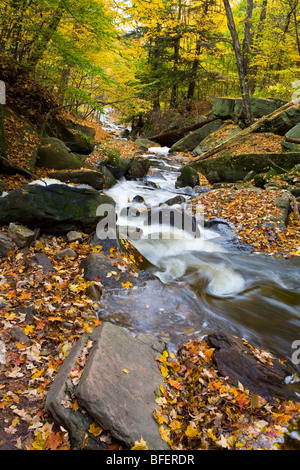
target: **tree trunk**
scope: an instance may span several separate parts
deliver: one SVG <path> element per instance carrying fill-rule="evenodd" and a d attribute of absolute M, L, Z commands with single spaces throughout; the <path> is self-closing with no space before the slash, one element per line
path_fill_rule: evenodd
<path fill-rule="evenodd" d="M 62 0 L 58 5 L 55 11 L 54 11 L 52 19 L 42 32 L 42 33 L 39 39 L 37 39 L 30 56 L 27 64 L 30 68 L 35 69 L 38 63 L 41 59 L 47 47 L 53 36 L 53 35 L 57 30 L 63 15 L 64 11 L 64 3 Z"/>
<path fill-rule="evenodd" d="M 163 146 L 171 146 L 186 134 L 202 127 L 209 123 L 218 119 L 220 118 L 215 117 L 213 118 L 200 123 L 198 123 L 188 126 L 175 130 L 149 137 L 150 140 L 158 143 Z"/>
<path fill-rule="evenodd" d="M 230 0 L 223 0 L 227 18 L 228 27 L 232 38 L 234 51 L 235 52 L 236 62 L 239 79 L 240 88 L 241 92 L 246 123 L 249 125 L 253 122 L 253 119 L 250 102 L 250 96 L 248 83 L 244 68 L 243 58 L 239 40 L 233 16 L 229 1 Z"/>
<path fill-rule="evenodd" d="M 194 95 L 197 74 L 199 63 L 199 59 L 201 47 L 201 41 L 199 37 L 196 42 L 195 56 L 193 62 L 191 71 L 189 84 L 187 94 L 187 100 L 191 103 L 193 99 Z M 188 105 L 189 107 L 190 109 L 190 105 Z"/>

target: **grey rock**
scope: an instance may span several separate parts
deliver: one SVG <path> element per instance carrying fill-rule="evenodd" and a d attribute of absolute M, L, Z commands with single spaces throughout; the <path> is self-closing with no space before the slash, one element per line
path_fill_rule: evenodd
<path fill-rule="evenodd" d="M 5 257 L 7 256 L 10 251 L 14 251 L 15 249 L 15 247 L 8 237 L 3 233 L 0 233 L 0 258 Z"/>
<path fill-rule="evenodd" d="M 13 326 L 10 331 L 13 341 L 19 342 L 27 345 L 31 343 L 31 342 L 30 338 L 26 335 L 22 328 L 18 326 Z"/>
<path fill-rule="evenodd" d="M 52 263 L 50 259 L 43 253 L 37 253 L 29 260 L 29 264 L 33 266 L 38 269 L 42 269 L 43 273 L 47 274 L 55 271 L 55 268 Z"/>
<path fill-rule="evenodd" d="M 156 407 L 154 390 L 158 390 L 163 380 L 154 358 L 157 354 L 162 353 L 164 347 L 163 343 L 158 344 L 156 339 L 153 343 L 143 337 L 135 338 L 123 328 L 104 322 L 97 329 L 94 336 L 94 343 L 75 393 L 79 402 L 88 412 L 104 429 L 108 429 L 114 437 L 123 442 L 129 447 L 142 437 L 146 442 L 150 450 L 164 450 L 170 447 L 162 440 L 158 432 L 158 426 L 151 415 Z M 122 369 L 127 369 L 130 373 L 124 373 Z"/>
<path fill-rule="evenodd" d="M 300 153 L 285 153 L 281 154 L 277 153 L 263 153 L 261 154 L 245 154 L 230 156 L 232 155 L 225 155 L 197 162 L 189 164 L 194 168 L 205 176 L 211 184 L 222 182 L 232 183 L 245 178 L 250 171 L 254 171 L 258 174 L 268 172 L 274 164 L 278 173 L 283 173 L 279 168 L 292 169 L 296 164 L 300 163 Z"/>
<path fill-rule="evenodd" d="M 66 248 L 62 250 L 61 250 L 55 254 L 55 256 L 57 259 L 72 258 L 77 258 L 77 253 L 71 248 Z"/>
<path fill-rule="evenodd" d="M 88 431 L 90 425 L 94 421 L 85 410 L 80 407 L 77 411 L 67 406 L 63 406 L 66 400 L 71 402 L 73 397 L 76 386 L 72 381 L 70 374 L 74 367 L 78 365 L 77 361 L 81 358 L 84 349 L 90 336 L 83 334 L 74 346 L 60 368 L 47 394 L 45 405 L 45 409 L 54 419 L 57 423 L 65 428 L 69 433 L 71 444 L 73 450 L 80 450 L 84 444 L 86 436 L 88 436 L 88 441 L 84 447 L 85 450 L 95 449 L 100 450 L 107 448 L 100 440 L 96 442 L 92 435 Z"/>
<path fill-rule="evenodd" d="M 8 229 L 8 236 L 18 247 L 23 248 L 30 245 L 34 240 L 35 236 L 35 232 L 22 225 L 14 223 L 10 223 Z"/>
<path fill-rule="evenodd" d="M 66 236 L 69 243 L 78 241 L 82 241 L 83 240 L 83 236 L 81 232 L 74 231 L 70 231 Z"/>
<path fill-rule="evenodd" d="M 113 209 L 116 203 L 109 196 L 100 194 L 97 190 L 70 187 L 63 184 L 54 184 L 49 186 L 29 185 L 18 188 L 12 191 L 6 196 L 1 198 L 0 215 L 0 224 L 8 224 L 16 221 L 29 227 L 39 227 L 43 232 L 57 234 L 65 234 L 72 230 L 81 231 L 85 233 L 91 233 L 95 231 L 98 223 L 103 217 L 97 215 L 98 208 L 103 204 L 108 204 Z"/>
<path fill-rule="evenodd" d="M 277 398 L 284 400 L 292 400 L 297 401 L 296 397 L 289 387 L 285 384 L 284 379 L 288 375 L 287 371 L 277 359 L 273 360 L 273 366 L 269 366 L 256 359 L 249 348 L 243 344 L 242 340 L 223 331 L 214 333 L 208 335 L 208 344 L 215 349 L 213 357 L 219 372 L 223 376 L 228 376 L 235 386 L 239 382 L 253 394 L 257 394 L 269 401 L 273 401 Z"/>
<path fill-rule="evenodd" d="M 122 328 L 104 321 L 100 326 L 95 328 L 91 334 L 84 334 L 71 350 L 59 371 L 47 394 L 45 408 L 55 421 L 69 431 L 73 449 L 80 449 L 83 441 L 91 422 L 95 422 L 110 433 L 129 448 L 143 437 L 150 450 L 166 450 L 170 448 L 160 437 L 157 424 L 151 415 L 157 406 L 154 393 L 160 386 L 162 378 L 155 360 L 155 356 L 162 353 L 165 345 L 157 339 L 141 334 L 135 337 Z M 70 377 L 70 373 L 75 366 L 88 342 L 92 342 L 88 357 L 78 384 L 74 385 Z M 64 406 L 64 400 L 76 397 L 80 406 L 77 411 Z M 124 373 L 122 369 L 127 369 L 129 373 Z"/>
<path fill-rule="evenodd" d="M 181 152 L 186 152 L 194 150 L 207 136 L 213 132 L 217 131 L 223 124 L 223 120 L 217 120 L 209 123 L 185 136 L 173 145 L 170 149 L 170 153 Z"/>
<path fill-rule="evenodd" d="M 46 137 L 41 143 L 40 147 L 38 151 L 38 155 L 36 163 L 36 166 L 40 168 L 46 168 L 59 170 L 74 169 L 79 169 L 84 165 L 79 158 L 71 152 L 69 148 L 60 140 L 56 138 L 52 137 Z"/>

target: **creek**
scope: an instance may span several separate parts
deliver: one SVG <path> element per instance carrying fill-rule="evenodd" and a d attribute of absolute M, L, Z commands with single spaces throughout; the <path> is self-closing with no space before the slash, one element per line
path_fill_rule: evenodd
<path fill-rule="evenodd" d="M 167 149 L 153 148 L 142 157 L 150 159 L 152 167 L 141 181 L 121 180 L 107 192 L 116 202 L 120 235 L 127 238 L 150 264 L 146 270 L 149 275 L 140 287 L 106 292 L 101 301 L 100 318 L 109 320 L 136 332 L 145 332 L 166 340 L 170 350 L 189 339 L 202 336 L 216 330 L 224 330 L 245 338 L 254 346 L 267 350 L 277 357 L 286 361 L 293 373 L 299 374 L 299 365 L 295 364 L 293 342 L 300 341 L 300 258 L 282 259 L 260 254 L 254 254 L 240 245 L 228 225 L 219 222 L 207 228 L 203 222 L 204 213 L 197 221 L 198 236 L 193 232 L 170 227 L 170 223 L 147 223 L 140 215 L 150 208 L 152 212 L 163 207 L 159 205 L 176 196 L 183 196 L 185 201 L 170 208 L 175 211 L 182 211 L 192 206 L 196 192 L 190 188 L 176 189 L 175 184 L 181 163 L 168 156 Z M 132 239 L 128 234 L 128 227 L 134 229 Z"/>

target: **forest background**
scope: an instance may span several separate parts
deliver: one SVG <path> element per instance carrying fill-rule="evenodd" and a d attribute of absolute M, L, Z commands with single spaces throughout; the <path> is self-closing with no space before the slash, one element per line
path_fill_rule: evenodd
<path fill-rule="evenodd" d="M 208 100 L 213 96 L 242 96 L 247 111 L 247 97 L 253 96 L 280 98 L 290 100 L 299 74 L 300 52 L 300 11 L 299 0 L 245 0 L 230 2 L 226 0 L 153 0 L 120 1 L 116 0 L 80 0 L 73 2 L 66 0 L 0 0 L 1 17 L 0 22 L 0 53 L 2 69 L 12 62 L 24 66 L 42 83 L 57 96 L 59 104 L 68 106 L 86 120 L 93 115 L 95 109 L 102 109 L 105 104 L 113 103 L 122 122 L 128 122 L 153 109 L 161 113 L 171 109 L 191 111 L 197 102 Z"/>

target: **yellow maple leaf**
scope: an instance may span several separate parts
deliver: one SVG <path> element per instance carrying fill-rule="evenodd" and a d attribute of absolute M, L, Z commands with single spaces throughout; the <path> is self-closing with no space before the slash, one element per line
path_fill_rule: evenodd
<path fill-rule="evenodd" d="M 191 439 L 199 438 L 200 436 L 198 429 L 194 427 L 191 425 L 189 425 L 186 430 L 185 433 L 188 438 Z"/>
<path fill-rule="evenodd" d="M 28 325 L 24 328 L 24 332 L 27 334 L 31 333 L 34 329 L 35 328 L 34 325 Z"/>
<path fill-rule="evenodd" d="M 130 289 L 128 288 L 132 287 L 132 283 L 128 281 L 120 284 L 122 285 L 120 286 L 127 288 L 125 289 Z"/>
<path fill-rule="evenodd" d="M 130 450 L 149 450 L 145 440 L 141 437 L 141 440 L 139 441 L 135 441 L 134 446 L 130 448 L 132 449 Z"/>
<path fill-rule="evenodd" d="M 93 422 L 90 426 L 88 431 L 93 435 L 96 437 L 100 435 L 103 430 L 101 427 L 94 423 Z"/>
<path fill-rule="evenodd" d="M 170 445 L 171 445 L 171 441 L 169 437 L 170 433 L 170 429 L 167 428 L 162 425 L 160 425 L 159 428 L 159 433 L 162 439 Z"/>

